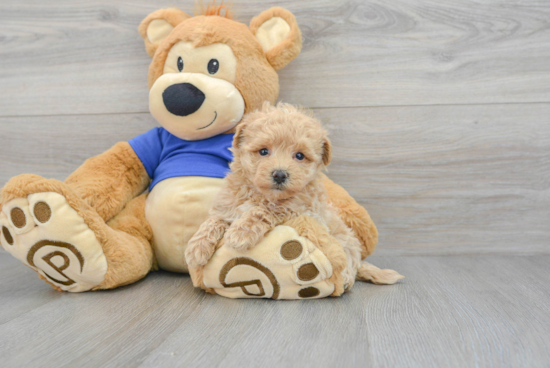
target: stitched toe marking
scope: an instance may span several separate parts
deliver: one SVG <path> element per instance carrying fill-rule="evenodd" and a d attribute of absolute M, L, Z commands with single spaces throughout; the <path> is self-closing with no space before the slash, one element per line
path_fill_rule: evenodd
<path fill-rule="evenodd" d="M 316 266 L 312 263 L 308 263 L 303 265 L 298 269 L 297 275 L 300 280 L 305 281 L 310 281 L 314 279 L 319 275 L 319 271 Z"/>
<path fill-rule="evenodd" d="M 13 225 L 19 229 L 24 228 L 27 222 L 26 217 L 24 212 L 21 208 L 17 207 L 15 207 L 10 211 L 10 215 Z"/>
<path fill-rule="evenodd" d="M 302 289 L 298 292 L 298 296 L 302 298 L 310 298 L 318 296 L 320 293 L 319 289 L 318 289 L 314 287 L 307 287 Z"/>
<path fill-rule="evenodd" d="M 2 229 L 2 233 L 6 241 L 9 245 L 13 245 L 14 244 L 14 240 L 10 232 L 5 225 L 4 227 L 3 225 Z"/>
<path fill-rule="evenodd" d="M 302 254 L 303 248 L 302 244 L 299 241 L 295 240 L 289 240 L 282 245 L 280 251 L 282 257 L 286 260 L 292 260 L 297 258 Z"/>
<path fill-rule="evenodd" d="M 38 222 L 43 223 L 45 223 L 51 218 L 52 212 L 50 207 L 46 202 L 40 201 L 35 204 L 33 211 L 34 215 Z"/>

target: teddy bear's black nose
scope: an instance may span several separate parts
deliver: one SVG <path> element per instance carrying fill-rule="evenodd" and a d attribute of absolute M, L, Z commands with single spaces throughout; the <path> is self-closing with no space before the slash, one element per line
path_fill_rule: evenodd
<path fill-rule="evenodd" d="M 282 184 L 286 181 L 288 177 L 288 172 L 286 171 L 280 170 L 276 170 L 272 172 L 273 180 L 278 184 Z"/>
<path fill-rule="evenodd" d="M 163 91 L 163 101 L 168 111 L 173 114 L 179 116 L 187 116 L 197 111 L 201 106 L 205 99 L 205 94 L 191 83 L 178 83 L 170 86 Z"/>

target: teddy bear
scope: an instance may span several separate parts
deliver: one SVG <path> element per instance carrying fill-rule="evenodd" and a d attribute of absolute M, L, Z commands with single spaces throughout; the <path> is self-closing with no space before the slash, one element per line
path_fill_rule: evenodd
<path fill-rule="evenodd" d="M 189 271 L 184 258 L 186 244 L 207 216 L 232 159 L 230 148 L 235 129 L 245 114 L 259 108 L 265 100 L 275 104 L 279 91 L 278 72 L 301 52 L 302 40 L 300 30 L 293 14 L 276 6 L 257 15 L 248 26 L 233 20 L 229 11 L 223 5 L 209 7 L 195 17 L 175 8 L 157 10 L 146 17 L 139 27 L 139 32 L 152 59 L 148 72 L 150 113 L 161 125 L 127 142 L 119 142 L 102 154 L 87 160 L 63 182 L 30 174 L 19 175 L 11 179 L 1 191 L 0 241 L 7 252 L 38 273 L 39 277 L 59 291 L 79 292 L 114 288 L 136 282 L 157 269 L 184 273 Z M 230 297 L 261 297 L 277 299 L 294 299 L 341 295 L 344 291 L 341 273 L 346 261 L 344 253 L 327 245 L 326 234 L 316 221 L 308 218 L 296 223 L 290 222 L 272 229 L 250 255 L 234 254 L 221 247 L 206 267 L 191 272 L 194 284 L 210 292 Z M 324 177 L 330 200 L 339 210 L 342 218 L 361 241 L 363 258 L 373 252 L 377 242 L 377 230 L 367 212 L 341 187 Z M 304 264 L 312 265 L 319 271 L 315 279 L 302 280 L 297 269 Z M 383 282 L 381 270 L 375 269 L 363 279 Z"/>

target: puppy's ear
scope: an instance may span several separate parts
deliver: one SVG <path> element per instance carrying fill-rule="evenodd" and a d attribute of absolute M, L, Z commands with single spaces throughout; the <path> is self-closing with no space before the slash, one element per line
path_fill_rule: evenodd
<path fill-rule="evenodd" d="M 253 18 L 250 24 L 250 29 L 261 45 L 265 53 L 266 58 L 275 70 L 279 70 L 285 66 L 291 61 L 300 53 L 302 46 L 302 36 L 294 15 L 289 11 L 279 7 L 273 7 Z"/>
<path fill-rule="evenodd" d="M 241 121 L 241 123 L 237 125 L 236 130 L 232 144 L 233 148 L 239 148 L 243 138 L 244 138 L 244 130 L 246 123 L 247 122 Z"/>
<path fill-rule="evenodd" d="M 325 138 L 323 142 L 323 148 L 322 161 L 325 166 L 329 165 L 332 159 L 332 145 L 329 139 Z"/>
<path fill-rule="evenodd" d="M 168 9 L 160 9 L 148 15 L 141 23 L 139 27 L 139 32 L 145 43 L 146 50 L 151 58 L 154 54 L 159 45 L 172 31 L 177 25 L 190 17 L 187 13 L 175 8 L 170 8 Z"/>

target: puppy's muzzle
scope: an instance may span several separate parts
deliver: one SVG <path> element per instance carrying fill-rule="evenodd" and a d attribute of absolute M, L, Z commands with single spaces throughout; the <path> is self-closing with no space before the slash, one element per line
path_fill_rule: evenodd
<path fill-rule="evenodd" d="M 274 182 L 279 185 L 283 184 L 287 181 L 288 177 L 289 176 L 287 171 L 281 170 L 276 170 L 272 172 L 272 177 Z"/>
<path fill-rule="evenodd" d="M 197 111 L 203 103 L 205 99 L 205 94 L 191 83 L 177 83 L 179 84 L 174 84 L 165 89 L 162 95 L 164 104 L 167 110 L 171 113 L 178 116 L 187 116 Z"/>

